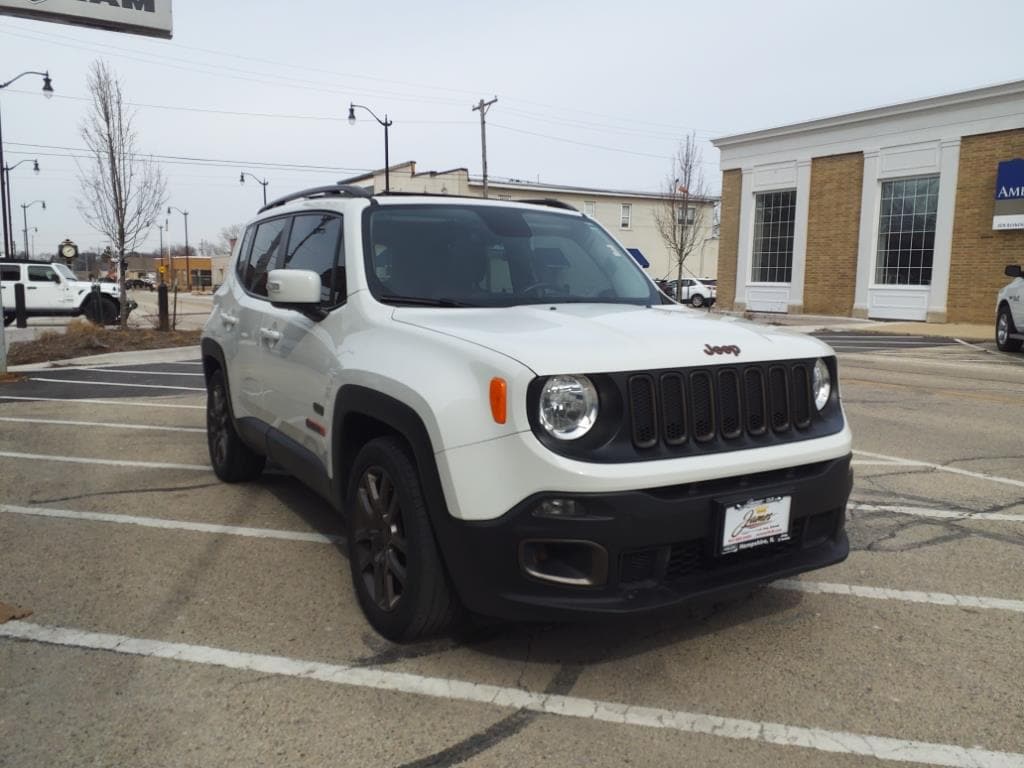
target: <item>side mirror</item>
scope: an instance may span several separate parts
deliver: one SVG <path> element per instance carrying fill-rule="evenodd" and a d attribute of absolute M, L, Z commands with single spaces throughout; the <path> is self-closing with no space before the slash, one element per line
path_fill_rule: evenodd
<path fill-rule="evenodd" d="M 270 271 L 267 281 L 267 291 L 268 297 L 273 304 L 288 305 L 318 305 L 321 300 L 321 283 L 320 276 L 315 272 L 308 270 L 293 270 L 279 269 Z"/>
<path fill-rule="evenodd" d="M 1020 265 L 1007 265 L 1004 270 L 1004 274 L 1009 277 L 1017 278 L 1022 276 L 1022 270 Z"/>

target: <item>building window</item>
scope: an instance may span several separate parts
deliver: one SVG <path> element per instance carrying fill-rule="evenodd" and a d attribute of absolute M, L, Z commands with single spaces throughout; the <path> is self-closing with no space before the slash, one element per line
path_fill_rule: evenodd
<path fill-rule="evenodd" d="M 752 282 L 781 283 L 789 283 L 791 278 L 795 215 L 796 190 L 791 190 L 756 194 L 754 234 Z"/>
<path fill-rule="evenodd" d="M 589 217 L 592 218 L 596 217 L 596 201 L 584 201 L 584 214 Z"/>
<path fill-rule="evenodd" d="M 510 193 L 499 193 L 495 195 L 495 199 L 499 200 L 510 201 L 513 199 Z"/>
<path fill-rule="evenodd" d="M 938 175 L 883 181 L 875 275 L 875 283 L 879 285 L 930 285 L 934 250 L 939 179 Z"/>
<path fill-rule="evenodd" d="M 622 229 L 630 229 L 631 225 L 631 204 L 621 204 L 620 227 Z"/>
<path fill-rule="evenodd" d="M 696 206 L 686 206 L 685 211 L 685 218 L 683 206 L 679 205 L 676 209 L 676 213 L 677 225 L 693 226 L 696 219 Z"/>

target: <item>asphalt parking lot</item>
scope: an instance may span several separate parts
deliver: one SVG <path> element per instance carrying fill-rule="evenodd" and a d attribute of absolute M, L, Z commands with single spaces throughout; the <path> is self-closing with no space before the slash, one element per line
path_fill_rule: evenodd
<path fill-rule="evenodd" d="M 774 585 L 732 602 L 610 625 L 486 625 L 417 645 L 393 646 L 370 631 L 354 602 L 339 521 L 327 505 L 284 474 L 269 471 L 256 483 L 226 486 L 208 470 L 201 370 L 196 361 L 42 370 L 0 387 L 0 603 L 29 609 L 31 616 L 0 624 L 0 766 L 194 766 L 229 765 L 490 766 L 525 765 L 874 766 L 892 763 L 1024 767 L 1024 358 L 957 343 L 840 350 L 841 391 L 854 434 L 856 478 L 848 524 L 853 552 L 844 564 Z"/>

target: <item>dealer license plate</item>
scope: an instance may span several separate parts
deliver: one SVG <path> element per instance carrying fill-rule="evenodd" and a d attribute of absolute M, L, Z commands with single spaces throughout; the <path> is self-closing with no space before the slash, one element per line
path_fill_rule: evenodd
<path fill-rule="evenodd" d="M 728 554 L 774 543 L 789 541 L 791 496 L 778 496 L 749 501 L 725 507 L 724 523 L 721 554 Z"/>

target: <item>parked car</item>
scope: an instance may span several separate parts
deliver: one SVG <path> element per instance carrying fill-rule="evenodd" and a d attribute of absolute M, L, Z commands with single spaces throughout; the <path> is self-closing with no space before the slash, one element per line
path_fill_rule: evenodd
<path fill-rule="evenodd" d="M 694 307 L 711 306 L 716 302 L 717 280 L 705 278 L 684 278 L 681 282 L 681 290 L 677 293 L 677 285 L 680 285 L 680 281 L 674 280 L 668 282 L 668 295 L 684 303 L 688 303 Z"/>
<path fill-rule="evenodd" d="M 5 326 L 15 321 L 15 284 L 21 283 L 25 288 L 25 303 L 27 317 L 54 316 L 75 316 L 84 315 L 93 322 L 109 325 L 120 321 L 120 290 L 116 283 L 99 283 L 100 292 L 98 299 L 92 290 L 93 282 L 79 280 L 69 267 L 62 263 L 47 263 L 36 261 L 14 260 L 2 260 L 0 264 L 0 289 L 2 293 L 3 319 Z M 137 302 L 129 301 L 128 312 L 137 307 Z"/>
<path fill-rule="evenodd" d="M 224 482 L 254 480 L 269 459 L 302 480 L 344 515 L 354 592 L 370 624 L 388 639 L 407 640 L 447 630 L 464 611 L 509 619 L 565 619 L 643 613 L 730 592 L 842 561 L 848 553 L 844 511 L 851 488 L 851 436 L 840 405 L 835 354 L 823 341 L 734 320 L 700 316 L 662 296 L 621 244 L 596 222 L 562 203 L 374 193 L 337 184 L 289 195 L 264 207 L 244 229 L 202 335 L 209 454 L 214 471 Z"/>
<path fill-rule="evenodd" d="M 127 289 L 143 289 L 151 291 L 155 290 L 155 286 L 153 282 L 144 278 L 130 278 L 125 281 Z"/>
<path fill-rule="evenodd" d="M 996 337 L 996 345 L 1001 351 L 1016 352 L 1020 351 L 1024 345 L 1024 276 L 1021 265 L 1007 265 L 1003 274 L 1014 279 L 1000 291 L 997 298 Z"/>

